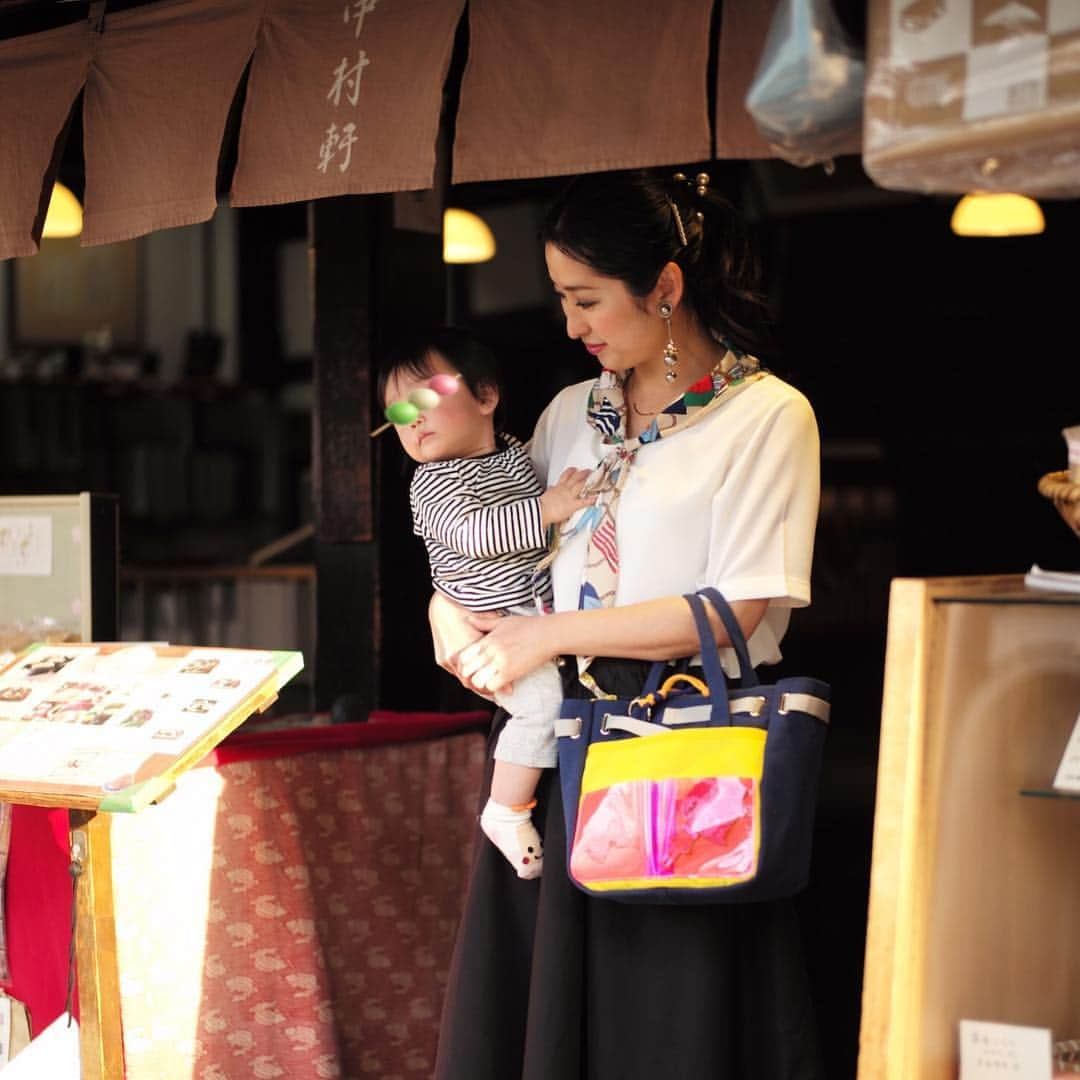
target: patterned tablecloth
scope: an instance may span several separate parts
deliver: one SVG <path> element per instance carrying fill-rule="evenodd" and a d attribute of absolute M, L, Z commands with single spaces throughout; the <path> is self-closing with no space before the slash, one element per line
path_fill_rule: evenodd
<path fill-rule="evenodd" d="M 484 735 L 474 730 L 415 741 L 351 748 L 309 749 L 284 756 L 261 755 L 193 769 L 161 805 L 112 819 L 113 867 L 125 1056 L 128 1080 L 294 1080 L 375 1077 L 392 1080 L 430 1076 L 445 978 L 468 867 L 484 758 Z"/>

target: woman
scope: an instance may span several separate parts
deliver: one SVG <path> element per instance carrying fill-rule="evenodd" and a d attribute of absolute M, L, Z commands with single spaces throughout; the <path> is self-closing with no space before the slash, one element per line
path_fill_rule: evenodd
<path fill-rule="evenodd" d="M 543 482 L 571 467 L 592 469 L 597 508 L 565 526 L 552 568 L 555 612 L 542 618 L 464 616 L 433 599 L 432 626 L 445 663 L 471 688 L 490 693 L 552 657 L 563 656 L 567 696 L 606 692 L 630 697 L 641 687 L 646 661 L 692 656 L 699 641 L 683 594 L 712 584 L 728 598 L 748 639 L 753 664 L 776 662 L 791 607 L 808 604 L 811 554 L 818 499 L 819 449 L 814 413 L 799 392 L 760 369 L 753 355 L 763 314 L 751 260 L 730 206 L 707 191 L 708 177 L 590 174 L 574 181 L 551 209 L 541 230 L 548 270 L 572 337 L 580 341 L 602 367 L 599 379 L 560 391 L 538 422 L 530 450 Z M 540 882 L 521 882 L 480 843 L 450 975 L 436 1073 L 440 1080 L 629 1080 L 656 1077 L 785 1080 L 820 1076 L 813 1019 L 794 910 L 789 902 L 678 907 L 625 904 L 586 897 L 566 877 L 564 822 L 553 772 L 541 784 L 535 820 L 543 825 L 546 867 Z M 484 636 L 457 651 L 463 619 Z M 714 615 L 717 641 L 729 641 Z"/>

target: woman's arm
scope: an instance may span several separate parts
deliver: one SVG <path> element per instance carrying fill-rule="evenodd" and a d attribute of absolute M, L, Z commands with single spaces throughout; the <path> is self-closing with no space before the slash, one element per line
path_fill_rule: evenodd
<path fill-rule="evenodd" d="M 467 685 L 480 691 L 499 689 L 559 654 L 665 660 L 694 655 L 699 649 L 699 638 L 689 606 L 683 597 L 672 596 L 624 606 L 558 613 L 536 617 L 522 616 L 502 617 L 476 613 L 467 618 L 475 629 L 487 632 L 483 638 L 463 648 L 456 656 L 455 674 Z M 737 600 L 730 604 L 745 636 L 749 638 L 763 617 L 768 605 L 768 599 Z M 706 609 L 719 646 L 732 644 L 717 615 L 708 604 Z"/>

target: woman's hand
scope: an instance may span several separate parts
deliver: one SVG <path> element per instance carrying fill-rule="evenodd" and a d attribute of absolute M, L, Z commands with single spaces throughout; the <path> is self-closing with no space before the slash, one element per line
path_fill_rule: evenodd
<path fill-rule="evenodd" d="M 546 631 L 557 616 L 501 616 L 495 613 L 475 613 L 470 618 L 473 627 L 485 633 L 483 637 L 462 649 L 457 658 L 459 679 L 481 693 L 510 689 L 514 681 L 556 656 L 558 649 Z"/>
<path fill-rule="evenodd" d="M 464 648 L 482 636 L 484 632 L 471 625 L 472 612 L 454 602 L 437 590 L 429 603 L 429 618 L 436 663 L 446 671 L 458 676 L 458 656 Z"/>
<path fill-rule="evenodd" d="M 471 645 L 481 646 L 489 631 L 504 620 L 498 612 L 486 613 L 471 612 L 436 590 L 429 604 L 429 617 L 436 662 L 440 667 L 454 675 L 465 688 L 491 701 L 494 689 L 511 689 L 510 678 L 496 683 L 491 670 L 481 670 L 488 657 L 486 653 L 468 652 Z M 477 662 L 481 656 L 485 662 Z"/>

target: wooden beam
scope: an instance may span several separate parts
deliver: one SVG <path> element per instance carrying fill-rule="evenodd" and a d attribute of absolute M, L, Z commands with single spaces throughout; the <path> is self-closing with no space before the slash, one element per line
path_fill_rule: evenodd
<path fill-rule="evenodd" d="M 350 196 L 313 201 L 308 212 L 313 279 L 315 352 L 313 378 L 312 453 L 315 536 L 317 647 L 314 678 L 315 709 L 327 711 L 342 694 L 357 695 L 361 707 L 374 707 L 378 665 L 375 629 L 378 619 L 374 559 L 374 530 L 371 430 L 371 376 L 374 348 L 373 294 L 376 272 L 379 196 Z"/>
<path fill-rule="evenodd" d="M 371 542 L 374 530 L 371 481 L 371 375 L 374 352 L 373 296 L 377 251 L 378 196 L 349 196 L 313 201 L 310 210 L 315 330 L 313 456 L 316 539 L 326 544 Z"/>

